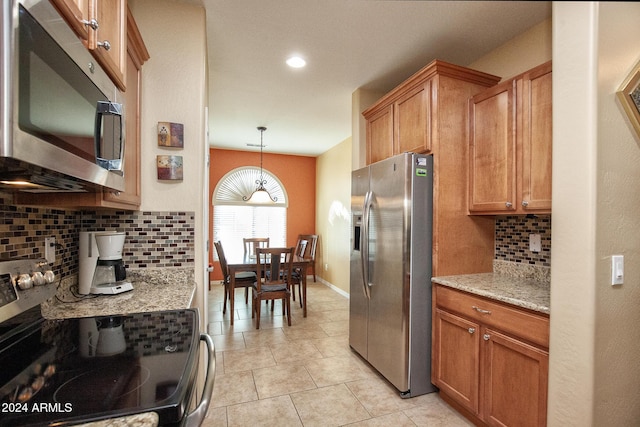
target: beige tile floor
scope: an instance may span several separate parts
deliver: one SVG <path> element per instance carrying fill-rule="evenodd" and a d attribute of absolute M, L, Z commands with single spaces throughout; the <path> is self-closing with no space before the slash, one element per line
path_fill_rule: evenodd
<path fill-rule="evenodd" d="M 203 427 L 270 426 L 472 426 L 434 393 L 407 399 L 400 398 L 398 392 L 374 370 L 350 349 L 348 342 L 348 299 L 323 284 L 310 282 L 308 288 L 308 317 L 303 319 L 301 307 L 292 301 L 292 326 L 288 327 L 280 305 L 276 304 L 274 312 L 263 309 L 260 331 L 251 319 L 250 300 L 248 306 L 244 301 L 244 289 L 236 290 L 234 326 L 230 325 L 228 312 L 222 316 L 222 285 L 213 284 L 209 296 L 209 332 L 212 336 L 216 347 L 216 377 L 212 402 Z"/>

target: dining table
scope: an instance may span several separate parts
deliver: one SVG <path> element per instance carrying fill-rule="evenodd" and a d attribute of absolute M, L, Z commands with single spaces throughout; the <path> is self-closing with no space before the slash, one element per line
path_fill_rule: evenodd
<path fill-rule="evenodd" d="M 235 257 L 232 256 L 227 258 L 227 263 L 229 275 L 230 297 L 230 323 L 232 326 L 234 322 L 235 276 L 237 272 L 255 272 L 257 275 L 257 260 L 255 254 L 244 254 L 246 255 Z M 312 260 L 309 259 L 294 255 L 293 260 L 293 269 L 299 269 L 302 281 L 302 297 L 303 317 L 307 317 L 307 269 Z"/>

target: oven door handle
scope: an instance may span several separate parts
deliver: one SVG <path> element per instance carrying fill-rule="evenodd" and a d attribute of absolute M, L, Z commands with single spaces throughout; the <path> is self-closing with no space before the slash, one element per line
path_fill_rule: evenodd
<path fill-rule="evenodd" d="M 215 372 L 215 352 L 213 340 L 208 334 L 202 333 L 200 335 L 200 340 L 206 343 L 208 350 L 208 364 L 204 387 L 201 400 L 196 409 L 187 415 L 184 425 L 186 427 L 196 427 L 201 425 L 206 415 L 210 402 L 214 386 Z"/>

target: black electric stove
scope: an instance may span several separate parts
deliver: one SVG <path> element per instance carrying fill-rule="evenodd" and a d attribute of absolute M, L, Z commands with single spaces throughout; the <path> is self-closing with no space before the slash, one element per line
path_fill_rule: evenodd
<path fill-rule="evenodd" d="M 185 425 L 195 387 L 199 352 L 199 340 L 211 341 L 209 337 L 199 333 L 198 311 L 189 309 L 58 320 L 46 320 L 41 317 L 38 304 L 0 323 L 0 426 L 62 426 L 153 411 L 159 415 L 159 425 Z M 199 405 L 200 412 L 206 412 L 213 382 L 208 379 L 209 387 L 204 409 Z M 210 353 L 207 377 L 212 376 L 215 362 Z M 18 300 L 24 295 L 14 284 L 14 293 Z M 0 297 L 0 310 L 5 305 L 10 298 Z M 0 280 L 0 285 L 9 296 L 7 283 Z"/>

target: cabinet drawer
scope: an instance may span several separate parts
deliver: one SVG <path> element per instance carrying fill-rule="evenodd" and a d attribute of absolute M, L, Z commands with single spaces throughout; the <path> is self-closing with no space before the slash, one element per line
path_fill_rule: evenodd
<path fill-rule="evenodd" d="M 542 314 L 537 314 L 512 306 L 442 286 L 436 285 L 434 289 L 436 306 L 457 313 L 469 319 L 511 334 L 545 348 L 549 347 L 549 318 Z"/>

